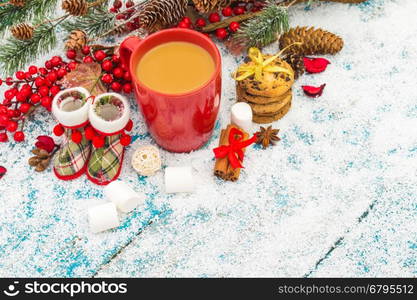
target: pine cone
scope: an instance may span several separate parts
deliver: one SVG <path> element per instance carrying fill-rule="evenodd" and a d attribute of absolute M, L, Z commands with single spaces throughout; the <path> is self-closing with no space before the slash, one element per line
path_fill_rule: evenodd
<path fill-rule="evenodd" d="M 66 11 L 68 13 L 74 16 L 82 16 L 86 14 L 88 10 L 88 3 L 84 0 L 64 0 L 62 3 L 62 9 Z"/>
<path fill-rule="evenodd" d="M 85 32 L 81 30 L 75 30 L 71 32 L 66 41 L 65 46 L 67 49 L 71 49 L 78 50 L 85 46 L 87 42 L 87 36 Z"/>
<path fill-rule="evenodd" d="M 212 11 L 216 11 L 226 7 L 230 5 L 231 3 L 236 2 L 249 2 L 253 0 L 193 0 L 193 2 L 197 10 L 201 13 L 206 13 Z"/>
<path fill-rule="evenodd" d="M 284 57 L 284 60 L 291 66 L 294 71 L 294 75 L 295 79 L 297 79 L 302 75 L 303 75 L 305 71 L 304 60 L 304 56 L 300 55 L 296 53 L 290 53 Z"/>
<path fill-rule="evenodd" d="M 8 3 L 14 6 L 21 7 L 25 6 L 25 2 L 27 1 L 23 0 L 9 0 Z"/>
<path fill-rule="evenodd" d="M 309 28 L 307 27 L 297 27 L 289 30 L 288 32 L 281 35 L 279 42 L 280 44 L 280 48 L 282 49 L 296 42 L 301 42 L 302 45 L 292 47 L 292 52 L 303 56 L 308 55 L 314 55 L 335 54 L 339 52 L 343 47 L 344 43 L 342 39 L 336 35 L 330 32 L 320 29 L 314 29 L 314 27 Z"/>
<path fill-rule="evenodd" d="M 21 24 L 16 25 L 11 28 L 11 32 L 14 37 L 19 40 L 28 40 L 32 38 L 34 33 L 34 28 L 31 26 L 25 23 L 21 23 Z"/>
<path fill-rule="evenodd" d="M 163 28 L 171 26 L 179 22 L 185 15 L 187 8 L 188 4 L 188 0 L 149 0 L 142 8 L 138 16 L 140 22 L 140 26 L 150 32 L 153 32 Z"/>

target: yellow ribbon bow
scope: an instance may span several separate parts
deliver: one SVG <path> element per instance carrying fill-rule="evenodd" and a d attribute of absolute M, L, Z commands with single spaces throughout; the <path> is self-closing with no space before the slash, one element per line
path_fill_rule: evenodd
<path fill-rule="evenodd" d="M 267 59 L 264 59 L 264 56 L 258 48 L 253 47 L 249 49 L 248 54 L 249 57 L 254 64 L 247 64 L 241 65 L 233 75 L 233 78 L 237 81 L 241 81 L 253 75 L 257 81 L 262 81 L 262 72 L 276 73 L 280 73 L 279 72 L 288 74 L 293 78 L 294 74 L 292 70 L 282 67 L 271 65 L 274 60 L 279 57 L 282 51 L 276 55 L 272 56 Z"/>

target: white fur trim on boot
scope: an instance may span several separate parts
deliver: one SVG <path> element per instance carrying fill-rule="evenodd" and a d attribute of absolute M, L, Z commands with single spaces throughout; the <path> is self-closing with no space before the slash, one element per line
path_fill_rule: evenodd
<path fill-rule="evenodd" d="M 88 113 L 91 103 L 90 93 L 84 88 L 79 87 L 72 88 L 66 89 L 58 93 L 54 98 L 52 104 L 52 112 L 56 119 L 60 123 L 65 127 L 74 127 L 80 125 L 84 123 L 88 120 Z M 70 95 L 74 92 L 83 95 L 81 96 L 88 100 L 79 108 L 74 110 L 67 110 L 63 109 L 64 105 L 69 102 L 74 100 L 74 97 Z"/>
<path fill-rule="evenodd" d="M 105 93 L 97 96 L 90 107 L 89 112 L 89 118 L 90 122 L 94 129 L 106 134 L 116 133 L 124 129 L 130 118 L 130 109 L 129 104 L 126 98 L 119 94 L 115 93 Z M 112 120 L 107 120 L 100 114 L 99 110 L 99 106 L 102 105 L 103 100 L 107 101 L 111 99 L 110 101 L 114 101 L 112 104 L 119 109 L 119 116 Z"/>

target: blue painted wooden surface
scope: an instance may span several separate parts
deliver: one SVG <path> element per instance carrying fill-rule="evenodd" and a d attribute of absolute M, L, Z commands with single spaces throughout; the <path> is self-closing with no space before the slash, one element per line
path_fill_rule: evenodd
<path fill-rule="evenodd" d="M 295 84 L 292 110 L 285 118 L 273 125 L 281 129 L 281 142 L 273 149 L 263 150 L 255 145 L 248 150 L 244 169 L 238 183 L 224 183 L 212 177 L 213 160 L 211 150 L 217 143 L 220 129 L 228 122 L 230 107 L 235 101 L 233 82 L 228 75 L 242 58 L 233 58 L 221 47 L 224 60 L 224 88 L 221 113 L 212 141 L 200 150 L 187 155 L 162 152 L 164 166 L 191 164 L 195 170 L 198 187 L 194 195 L 164 195 L 162 172 L 151 178 L 137 176 L 126 161 L 121 178 L 146 195 L 146 205 L 123 217 L 120 228 L 101 234 L 91 234 L 87 228 L 86 207 L 103 201 L 102 188 L 93 185 L 83 178 L 69 183 L 56 180 L 49 171 L 39 175 L 28 168 L 26 163 L 32 143 L 0 145 L 0 163 L 10 170 L 0 182 L 0 272 L 1 276 L 244 276 L 415 276 L 417 269 L 417 201 L 416 159 L 417 147 L 417 99 L 413 80 L 417 74 L 417 37 L 416 0 L 371 0 L 359 5 L 321 3 L 308 7 L 301 5 L 291 11 L 291 25 L 314 25 L 340 34 L 345 39 L 345 49 L 335 57 L 328 57 L 332 63 L 326 72 L 316 75 L 305 75 Z M 28 142 L 38 135 L 50 132 L 53 126 L 50 116 L 46 113 L 30 123 Z M 138 144 L 152 143 L 140 116 L 135 115 L 135 141 L 127 154 L 127 161 Z M 299 87 L 304 84 L 317 85 L 327 83 L 323 96 L 316 99 L 306 98 Z M 275 45 L 267 49 L 272 52 L 276 50 Z"/>

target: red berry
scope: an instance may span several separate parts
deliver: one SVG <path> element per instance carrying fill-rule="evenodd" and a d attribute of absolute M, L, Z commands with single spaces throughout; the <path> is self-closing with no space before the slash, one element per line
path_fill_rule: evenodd
<path fill-rule="evenodd" d="M 119 66 L 120 66 L 121 69 L 122 67 L 122 70 L 127 71 L 128 70 L 128 66 L 126 64 L 122 63 L 121 62 Z"/>
<path fill-rule="evenodd" d="M 129 81 L 130 82 L 132 80 L 131 75 L 129 71 L 126 71 L 123 76 L 123 78 L 125 81 Z"/>
<path fill-rule="evenodd" d="M 59 66 L 61 64 L 62 60 L 63 59 L 59 56 L 53 56 L 50 61 L 51 61 L 52 66 L 55 67 Z"/>
<path fill-rule="evenodd" d="M 234 14 L 237 15 L 241 15 L 245 13 L 245 8 L 240 6 L 236 6 L 233 10 Z"/>
<path fill-rule="evenodd" d="M 126 15 L 124 14 L 117 14 L 116 17 L 117 20 L 122 20 L 126 19 Z"/>
<path fill-rule="evenodd" d="M 29 80 L 28 81 L 32 79 L 32 74 L 31 74 L 28 72 L 26 72 L 25 75 L 25 80 Z"/>
<path fill-rule="evenodd" d="M 195 25 L 198 27 L 202 27 L 206 26 L 206 22 L 204 18 L 199 18 L 198 20 L 197 18 Z"/>
<path fill-rule="evenodd" d="M 46 61 L 45 63 L 45 67 L 48 69 L 52 69 L 53 67 L 52 62 L 50 61 Z"/>
<path fill-rule="evenodd" d="M 191 25 L 191 23 L 192 23 L 190 18 L 189 17 L 185 17 L 182 19 L 182 23 L 183 22 L 187 24 Z"/>
<path fill-rule="evenodd" d="M 9 109 L 7 112 L 7 116 L 10 118 L 16 117 L 15 116 L 15 111 L 13 109 Z"/>
<path fill-rule="evenodd" d="M 215 23 L 220 21 L 220 15 L 217 13 L 211 13 L 209 16 L 209 20 L 211 23 Z"/>
<path fill-rule="evenodd" d="M 67 58 L 71 59 L 75 59 L 77 54 L 75 50 L 73 49 L 69 49 L 66 54 Z"/>
<path fill-rule="evenodd" d="M 21 71 L 17 71 L 15 74 L 16 78 L 20 80 L 24 80 L 25 78 L 25 72 Z"/>
<path fill-rule="evenodd" d="M 130 119 L 126 125 L 124 129 L 127 131 L 131 131 L 133 127 L 133 121 Z"/>
<path fill-rule="evenodd" d="M 53 131 L 54 135 L 58 136 L 62 136 L 63 135 L 65 131 L 63 126 L 61 124 L 57 124 L 53 129 Z"/>
<path fill-rule="evenodd" d="M 67 73 L 66 69 L 65 68 L 61 68 L 57 71 L 57 75 L 59 79 L 60 78 L 64 77 Z"/>
<path fill-rule="evenodd" d="M 3 81 L 4 80 L 0 79 L 0 87 L 2 85 Z"/>
<path fill-rule="evenodd" d="M 19 131 L 15 132 L 15 133 L 13 137 L 16 142 L 20 142 L 24 141 L 25 137 L 24 133 L 22 131 Z"/>
<path fill-rule="evenodd" d="M 23 92 L 19 92 L 16 96 L 16 100 L 19 102 L 25 102 L 27 98 L 27 95 Z"/>
<path fill-rule="evenodd" d="M 7 124 L 9 120 L 9 117 L 8 116 L 3 114 L 4 115 L 0 115 L 0 125 L 1 127 L 5 127 Z"/>
<path fill-rule="evenodd" d="M 122 88 L 121 84 L 118 82 L 113 82 L 111 85 L 111 89 L 116 92 L 119 92 Z"/>
<path fill-rule="evenodd" d="M 112 57 L 112 61 L 115 63 L 119 63 L 120 61 L 120 57 L 116 55 L 113 55 Z"/>
<path fill-rule="evenodd" d="M 48 79 L 46 77 L 45 82 L 45 86 L 49 87 L 52 86 L 53 83 Z"/>
<path fill-rule="evenodd" d="M 69 63 L 68 66 L 70 70 L 74 70 L 76 68 L 77 64 L 77 62 L 73 61 Z"/>
<path fill-rule="evenodd" d="M 93 139 L 93 146 L 96 148 L 101 148 L 105 145 L 105 141 L 104 137 L 100 136 L 95 136 Z"/>
<path fill-rule="evenodd" d="M 90 126 L 88 126 L 85 130 L 85 136 L 87 140 L 93 140 L 96 135 L 95 130 Z"/>
<path fill-rule="evenodd" d="M 18 123 L 14 121 L 8 121 L 6 126 L 6 130 L 10 132 L 14 132 L 16 131 L 18 127 Z"/>
<path fill-rule="evenodd" d="M 43 86 L 39 88 L 38 91 L 41 96 L 48 96 L 49 94 L 49 88 L 47 86 Z"/>
<path fill-rule="evenodd" d="M 90 47 L 86 45 L 85 47 L 84 45 L 81 51 L 84 55 L 86 55 L 90 54 Z"/>
<path fill-rule="evenodd" d="M 82 139 L 82 134 L 78 130 L 74 130 L 71 135 L 71 139 L 74 143 L 78 144 L 81 143 Z"/>
<path fill-rule="evenodd" d="M 118 11 L 119 10 L 113 7 L 112 7 L 108 10 L 113 13 L 117 13 Z"/>
<path fill-rule="evenodd" d="M 220 40 L 222 40 L 226 38 L 228 34 L 227 30 L 223 28 L 218 28 L 220 29 L 217 29 L 215 33 L 216 37 Z"/>
<path fill-rule="evenodd" d="M 237 22 L 231 22 L 229 26 L 230 31 L 235 32 L 240 28 L 240 24 Z"/>
<path fill-rule="evenodd" d="M 0 142 L 6 142 L 8 141 L 8 137 L 6 133 L 2 132 L 4 133 L 0 133 Z"/>
<path fill-rule="evenodd" d="M 111 60 L 106 60 L 102 63 L 101 67 L 102 65 L 102 69 L 108 72 L 112 70 L 113 66 L 113 64 Z"/>
<path fill-rule="evenodd" d="M 52 71 L 47 75 L 47 79 L 52 82 L 55 82 L 58 78 L 57 72 L 56 71 Z"/>
<path fill-rule="evenodd" d="M 222 15 L 226 17 L 230 17 L 232 15 L 233 11 L 233 10 L 229 5 L 227 8 L 226 6 L 223 10 L 222 8 Z"/>
<path fill-rule="evenodd" d="M 120 144 L 121 142 L 122 146 L 127 147 L 131 142 L 131 136 L 127 135 L 123 135 L 120 139 Z"/>
<path fill-rule="evenodd" d="M 104 57 L 105 59 L 107 55 L 106 54 L 103 50 L 99 50 L 95 52 L 94 55 L 94 56 L 97 61 L 100 61 L 104 60 Z"/>
<path fill-rule="evenodd" d="M 6 85 L 10 86 L 13 84 L 12 80 L 13 82 L 13 78 L 11 77 L 7 77 L 6 80 Z"/>
<path fill-rule="evenodd" d="M 113 75 L 117 78 L 122 78 L 124 76 L 124 72 L 122 68 L 118 67 L 116 67 L 115 69 L 114 67 L 112 74 L 113 72 Z"/>
<path fill-rule="evenodd" d="M 132 92 L 132 85 L 130 83 L 126 83 L 123 85 L 123 89 L 124 93 L 129 94 Z"/>
<path fill-rule="evenodd" d="M 59 86 L 55 85 L 51 87 L 50 90 L 51 95 L 54 96 L 58 93 L 59 93 L 61 89 L 60 88 Z"/>
<path fill-rule="evenodd" d="M 113 76 L 110 74 L 104 74 L 101 79 L 104 83 L 109 84 L 111 84 L 113 80 Z"/>
<path fill-rule="evenodd" d="M 7 114 L 7 107 L 2 105 L 0 105 L 0 115 L 4 115 Z M 2 126 L 1 124 L 0 126 Z"/>
<path fill-rule="evenodd" d="M 39 94 L 33 94 L 30 99 L 33 104 L 36 104 L 40 102 L 41 98 Z"/>
<path fill-rule="evenodd" d="M 4 93 L 4 97 L 8 100 L 10 100 L 14 98 L 15 94 L 12 90 L 11 88 L 10 90 L 8 90 Z"/>
<path fill-rule="evenodd" d="M 180 28 L 188 29 L 190 28 L 190 24 L 184 23 L 186 22 L 180 21 L 182 22 L 179 22 L 177 27 Z"/>
<path fill-rule="evenodd" d="M 83 60 L 84 63 L 93 63 L 94 61 L 92 57 L 90 56 L 85 56 Z"/>
<path fill-rule="evenodd" d="M 128 0 L 125 5 L 128 9 L 129 8 L 133 6 L 134 6 L 134 2 L 132 0 Z"/>
<path fill-rule="evenodd" d="M 32 106 L 28 103 L 22 103 L 19 108 L 19 109 L 22 113 L 26 113 L 30 110 Z"/>
<path fill-rule="evenodd" d="M 39 70 L 40 74 L 44 76 L 48 74 L 48 72 L 46 68 L 39 68 Z"/>
<path fill-rule="evenodd" d="M 35 84 L 37 88 L 38 86 L 38 88 L 45 85 L 46 84 L 45 80 L 41 77 L 37 77 L 35 80 Z"/>
<path fill-rule="evenodd" d="M 118 9 L 122 7 L 122 1 L 120 0 L 115 0 L 113 3 L 113 7 L 116 9 Z"/>
<path fill-rule="evenodd" d="M 46 108 L 49 109 L 51 107 L 52 101 L 51 97 L 47 96 L 45 96 L 41 98 L 41 105 Z"/>

